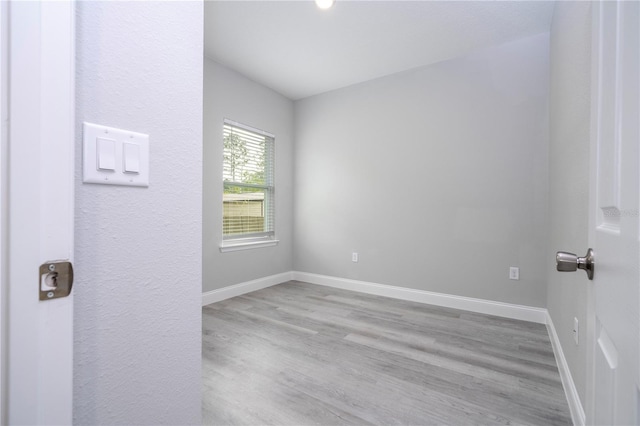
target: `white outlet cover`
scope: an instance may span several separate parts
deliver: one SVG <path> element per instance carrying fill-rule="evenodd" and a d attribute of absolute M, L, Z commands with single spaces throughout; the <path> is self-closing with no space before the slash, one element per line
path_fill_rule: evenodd
<path fill-rule="evenodd" d="M 83 127 L 83 182 L 87 183 L 149 187 L 149 135 L 121 129 L 84 122 Z M 115 158 L 113 170 L 99 168 L 98 145 L 98 139 L 106 139 L 115 142 Z M 129 144 L 137 146 L 137 150 L 126 150 L 139 156 L 132 161 L 137 167 L 138 172 L 125 172 L 124 144 Z M 131 159 L 126 164 L 132 164 Z"/>
<path fill-rule="evenodd" d="M 509 272 L 509 279 L 514 280 L 519 280 L 519 267 L 510 267 Z"/>

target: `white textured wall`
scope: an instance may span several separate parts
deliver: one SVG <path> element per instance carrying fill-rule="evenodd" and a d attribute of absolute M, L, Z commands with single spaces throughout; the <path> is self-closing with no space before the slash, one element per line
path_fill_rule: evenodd
<path fill-rule="evenodd" d="M 541 307 L 546 306 L 546 272 L 540 268 L 546 264 L 548 112 L 548 34 L 542 34 L 427 67 L 386 77 L 296 102 L 294 217 L 294 266 L 295 270 L 452 294 Z M 520 266 L 521 281 L 508 280 L 508 266 Z M 360 252 L 360 263 L 351 263 L 351 251 Z"/>
<path fill-rule="evenodd" d="M 588 349 L 586 345 L 587 334 L 588 285 L 584 274 L 555 272 L 555 253 L 559 250 L 574 252 L 582 256 L 588 248 L 588 211 L 590 124 L 591 46 L 591 2 L 558 2 L 555 8 L 551 34 L 550 156 L 549 171 L 550 179 L 549 196 L 550 218 L 550 237 L 545 259 L 549 273 L 547 296 L 547 306 L 557 332 L 574 381 L 583 404 L 586 402 L 586 382 Z M 575 345 L 572 332 L 574 316 L 580 321 L 579 346 Z"/>
<path fill-rule="evenodd" d="M 201 2 L 77 2 L 77 158 L 75 247 L 76 251 L 74 373 L 74 423 L 83 425 L 108 424 L 198 424 L 201 418 L 201 257 L 203 6 Z M 150 188 L 141 188 L 86 184 L 81 183 L 81 121 L 87 121 L 150 134 Z"/>
<path fill-rule="evenodd" d="M 203 291 L 209 291 L 227 286 L 292 270 L 293 220 L 292 189 L 293 123 L 293 102 L 281 95 L 248 79 L 240 74 L 213 61 L 205 58 L 204 131 L 204 153 L 203 250 Z M 223 155 L 222 132 L 224 117 L 275 134 L 276 167 L 275 171 L 276 211 L 275 226 L 276 236 L 280 241 L 277 246 L 241 251 L 222 253 L 218 249 L 222 239 L 222 159 Z"/>

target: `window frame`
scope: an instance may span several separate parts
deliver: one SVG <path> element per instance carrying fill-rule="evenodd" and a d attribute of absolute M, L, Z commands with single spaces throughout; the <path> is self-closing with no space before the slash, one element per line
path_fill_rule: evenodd
<path fill-rule="evenodd" d="M 257 128 L 225 118 L 223 119 L 222 134 L 224 141 L 225 127 L 228 126 L 271 139 L 267 142 L 271 152 L 266 152 L 266 159 L 264 168 L 265 180 L 265 185 L 247 183 L 232 181 L 225 181 L 224 176 L 225 161 L 224 156 L 224 146 L 222 164 L 223 169 L 222 186 L 223 191 L 222 214 L 222 222 L 219 226 L 224 227 L 224 196 L 225 187 L 232 186 L 240 188 L 252 188 L 259 189 L 265 193 L 264 202 L 266 206 L 262 207 L 266 210 L 271 210 L 271 218 L 265 212 L 265 221 L 271 222 L 271 230 L 255 233 L 248 233 L 229 235 L 224 235 L 224 228 L 222 230 L 222 241 L 220 245 L 220 252 L 226 252 L 244 250 L 277 245 L 279 241 L 276 237 L 276 231 L 275 218 L 276 214 L 275 203 L 275 180 L 276 168 L 275 135 Z"/>

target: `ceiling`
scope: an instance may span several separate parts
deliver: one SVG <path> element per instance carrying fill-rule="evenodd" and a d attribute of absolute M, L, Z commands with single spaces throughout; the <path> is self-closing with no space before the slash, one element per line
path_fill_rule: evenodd
<path fill-rule="evenodd" d="M 205 1 L 205 55 L 219 63 L 231 68 L 293 100 L 299 99 L 391 74 L 453 58 L 477 49 L 549 31 L 554 5 L 551 1 L 395 1 L 338 0 L 330 10 L 320 10 L 312 0 L 282 1 L 264 1 Z"/>

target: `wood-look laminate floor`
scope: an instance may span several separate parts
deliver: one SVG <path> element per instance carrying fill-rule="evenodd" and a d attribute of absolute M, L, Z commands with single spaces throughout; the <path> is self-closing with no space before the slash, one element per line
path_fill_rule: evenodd
<path fill-rule="evenodd" d="M 203 307 L 203 423 L 219 425 L 426 425 L 515 424 L 550 425 L 571 424 L 570 414 L 546 329 L 543 325 L 369 295 L 292 281 Z"/>

